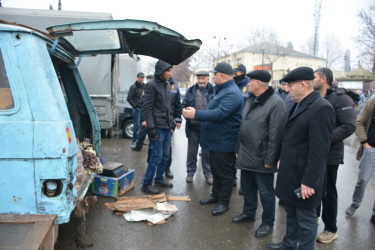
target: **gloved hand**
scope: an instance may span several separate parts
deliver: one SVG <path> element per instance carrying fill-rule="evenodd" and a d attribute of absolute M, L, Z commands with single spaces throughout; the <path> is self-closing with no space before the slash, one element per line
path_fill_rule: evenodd
<path fill-rule="evenodd" d="M 148 129 L 147 133 L 150 140 L 156 140 L 157 136 L 155 128 L 151 129 Z"/>

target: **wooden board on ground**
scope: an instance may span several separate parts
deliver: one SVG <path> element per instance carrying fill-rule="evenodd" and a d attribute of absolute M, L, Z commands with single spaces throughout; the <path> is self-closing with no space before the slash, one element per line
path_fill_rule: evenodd
<path fill-rule="evenodd" d="M 26 215 L 4 214 L 0 214 L 0 249 L 8 249 L 37 250 L 43 248 L 47 250 L 54 250 L 54 226 L 56 221 L 57 215 Z"/>

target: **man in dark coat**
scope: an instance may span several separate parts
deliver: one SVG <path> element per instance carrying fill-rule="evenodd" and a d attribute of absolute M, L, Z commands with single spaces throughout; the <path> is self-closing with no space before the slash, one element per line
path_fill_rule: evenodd
<path fill-rule="evenodd" d="M 143 100 L 142 110 L 147 126 L 147 133 L 150 140 L 150 145 L 151 153 L 146 172 L 144 177 L 142 191 L 151 194 L 158 194 L 159 190 L 151 185 L 156 171 L 155 184 L 156 186 L 171 188 L 173 184 L 165 182 L 163 177 L 169 157 L 171 132 L 174 128 L 173 118 L 171 108 L 171 97 L 170 84 L 167 80 L 171 77 L 172 65 L 160 60 L 156 62 L 154 78 L 146 84 Z"/>
<path fill-rule="evenodd" d="M 136 144 L 138 132 L 141 127 L 141 99 L 143 95 L 144 85 L 144 80 L 145 76 L 143 72 L 139 72 L 137 75 L 137 80 L 134 84 L 130 86 L 127 98 L 128 103 L 132 106 L 133 110 L 133 132 L 132 143 L 131 147 L 134 149 L 136 146 Z"/>
<path fill-rule="evenodd" d="M 337 238 L 337 227 L 336 223 L 338 203 L 338 198 L 336 186 L 337 174 L 339 164 L 343 164 L 344 154 L 344 145 L 343 140 L 353 134 L 356 128 L 356 115 L 353 100 L 347 95 L 345 90 L 334 85 L 333 84 L 333 75 L 331 70 L 327 68 L 319 68 L 314 73 L 315 77 L 314 82 L 314 90 L 318 91 L 320 95 L 330 102 L 335 111 L 336 122 L 331 137 L 331 144 L 327 161 L 327 165 L 325 194 L 322 201 L 322 219 L 324 223 L 324 231 L 318 235 L 317 240 L 322 243 L 329 243 Z M 320 216 L 321 206 L 318 206 L 317 211 L 317 215 Z"/>
<path fill-rule="evenodd" d="M 184 97 L 182 104 L 182 108 L 193 107 L 197 110 L 205 110 L 211 98 L 214 93 L 214 89 L 211 83 L 209 83 L 209 71 L 200 71 L 196 73 L 197 79 L 197 83 L 188 89 Z M 197 157 L 200 141 L 201 122 L 191 119 L 187 119 L 185 128 L 186 136 L 188 139 L 188 147 L 186 165 L 187 169 L 187 173 L 186 182 L 191 183 L 193 182 L 193 177 L 196 172 L 197 168 Z M 213 182 L 210 164 L 209 161 L 209 154 L 208 149 L 202 148 L 202 152 L 201 163 L 204 176 L 206 179 L 207 184 L 212 185 Z"/>
<path fill-rule="evenodd" d="M 268 249 L 313 249 L 317 232 L 317 220 L 316 207 L 320 204 L 323 194 L 323 189 L 326 171 L 326 163 L 331 140 L 331 136 L 335 121 L 335 113 L 330 103 L 313 90 L 314 71 L 308 67 L 300 67 L 288 73 L 282 80 L 288 83 L 288 87 L 290 96 L 296 103 L 291 109 L 285 129 L 280 156 L 280 164 L 277 178 L 276 193 L 279 199 L 283 200 L 286 212 L 287 212 L 286 235 L 281 243 L 272 243 L 268 245 Z"/>
<path fill-rule="evenodd" d="M 273 88 L 268 85 L 271 78 L 271 74 L 263 70 L 258 70 L 246 74 L 250 79 L 249 85 L 250 95 L 244 106 L 238 146 L 238 155 L 236 167 L 241 169 L 241 187 L 244 197 L 244 205 L 242 214 L 233 217 L 232 222 L 237 223 L 248 221 L 254 221 L 258 204 L 258 193 L 259 193 L 263 209 L 262 222 L 260 226 L 255 233 L 255 237 L 264 237 L 272 232 L 275 219 L 275 202 L 274 179 L 274 174 L 277 170 L 277 163 L 279 159 L 282 138 L 287 118 L 287 111 L 283 101 L 275 92 Z"/>
<path fill-rule="evenodd" d="M 241 120 L 241 116 L 243 107 L 243 100 L 242 93 L 235 84 L 233 78 L 233 69 L 228 63 L 222 62 L 215 65 L 214 72 L 215 93 L 209 102 L 206 110 L 196 110 L 192 106 L 182 110 L 183 114 L 186 119 L 194 119 L 198 121 L 202 121 L 200 138 L 202 147 L 209 150 L 210 163 L 213 176 L 213 183 L 212 194 L 206 198 L 199 201 L 203 205 L 216 203 L 220 203 L 212 212 L 213 215 L 220 215 L 228 211 L 233 185 L 233 165 Z"/>

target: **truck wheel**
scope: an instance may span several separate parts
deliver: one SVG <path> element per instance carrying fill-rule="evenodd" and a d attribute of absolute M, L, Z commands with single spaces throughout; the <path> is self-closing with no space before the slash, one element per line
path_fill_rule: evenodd
<path fill-rule="evenodd" d="M 131 120 L 126 121 L 123 126 L 122 128 L 124 137 L 127 138 L 131 139 L 133 136 L 133 119 L 129 119 Z"/>

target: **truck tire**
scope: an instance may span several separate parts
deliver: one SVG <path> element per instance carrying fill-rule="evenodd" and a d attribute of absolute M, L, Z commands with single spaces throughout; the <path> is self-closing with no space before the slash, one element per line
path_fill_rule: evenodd
<path fill-rule="evenodd" d="M 133 119 L 129 119 L 131 120 L 128 120 L 123 124 L 122 129 L 124 137 L 130 139 L 133 137 Z"/>

